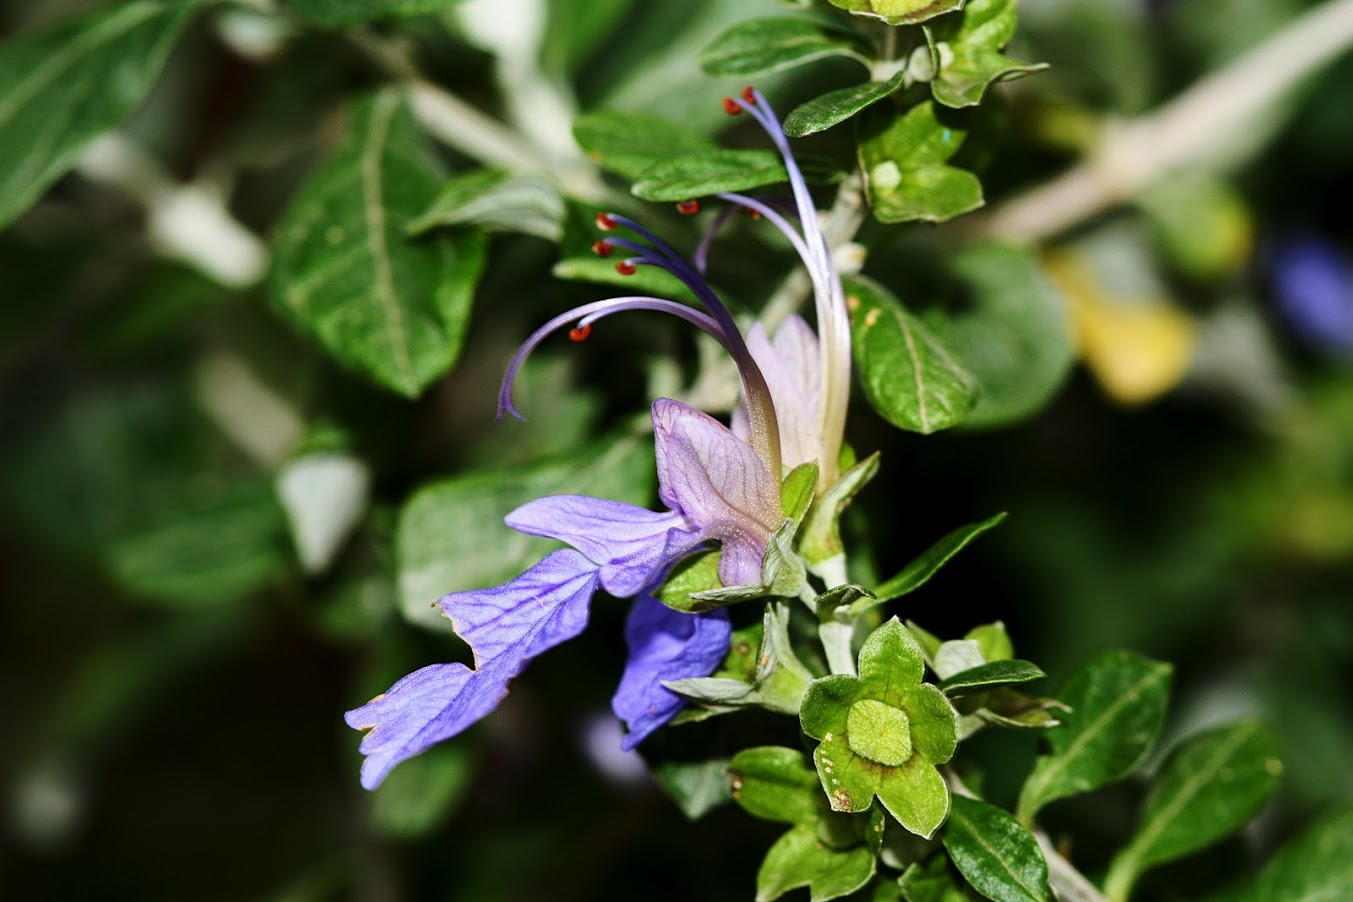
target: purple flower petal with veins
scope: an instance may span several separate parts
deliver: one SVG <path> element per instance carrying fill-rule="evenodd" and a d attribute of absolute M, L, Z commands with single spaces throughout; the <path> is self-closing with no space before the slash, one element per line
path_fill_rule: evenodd
<path fill-rule="evenodd" d="M 558 539 L 571 545 L 600 567 L 599 575 L 602 588 L 616 597 L 630 597 L 654 583 L 674 560 L 683 556 L 703 540 L 690 520 L 679 512 L 655 512 L 619 502 L 574 495 L 562 495 L 543 498 L 524 504 L 506 517 L 506 524 L 525 534 Z"/>
<path fill-rule="evenodd" d="M 760 581 L 761 563 L 770 534 L 779 526 L 782 518 L 779 482 L 748 443 L 736 437 L 727 427 L 700 411 L 669 399 L 659 399 L 652 405 L 660 499 L 665 504 L 684 515 L 699 528 L 703 537 L 721 540 L 723 548 L 720 563 L 720 577 L 726 586 L 752 584 Z"/>
<path fill-rule="evenodd" d="M 647 594 L 636 599 L 626 623 L 626 641 L 631 653 L 611 706 L 615 714 L 626 722 L 629 732 L 622 742 L 622 748 L 630 750 L 674 717 L 686 704 L 685 700 L 661 684 L 666 681 L 708 676 L 718 668 L 727 655 L 732 631 L 727 612 L 722 609 L 696 615 L 675 611 Z"/>
<path fill-rule="evenodd" d="M 598 582 L 597 567 L 576 551 L 554 551 L 534 567 L 503 586 L 448 595 L 440 602 L 474 652 L 476 670 L 459 663 L 430 665 L 403 678 L 381 696 L 345 715 L 346 723 L 359 730 L 369 730 L 359 750 L 368 757 L 362 766 L 362 786 L 373 790 L 396 764 L 447 738 L 454 736 L 493 710 L 507 692 L 507 683 L 536 655 L 579 634 L 586 627 L 589 603 Z"/>
<path fill-rule="evenodd" d="M 565 549 L 553 552 L 529 570 L 503 586 L 453 593 L 443 597 L 438 603 L 453 622 L 455 630 L 472 648 L 477 669 L 501 657 L 523 661 L 579 634 L 586 625 L 589 601 L 598 583 L 598 566 L 578 552 Z"/>
<path fill-rule="evenodd" d="M 422 668 L 396 682 L 388 691 L 370 702 L 345 714 L 346 723 L 355 729 L 367 731 L 359 750 L 366 758 L 361 767 L 361 785 L 368 790 L 375 789 L 396 764 L 460 732 L 492 711 L 506 694 L 506 683 L 516 671 L 507 667 L 508 661 L 504 659 L 477 671 L 459 663 L 437 664 Z"/>

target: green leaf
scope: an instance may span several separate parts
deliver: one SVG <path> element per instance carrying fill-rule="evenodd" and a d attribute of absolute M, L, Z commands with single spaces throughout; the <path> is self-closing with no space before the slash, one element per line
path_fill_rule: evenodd
<path fill-rule="evenodd" d="M 452 366 L 460 353 L 474 288 L 484 265 L 483 238 L 472 232 L 459 233 L 453 242 L 410 242 L 405 231 L 442 183 L 436 165 L 423 154 L 416 125 L 400 94 L 390 89 L 355 105 L 345 141 L 299 192 L 278 229 L 270 290 L 276 307 L 338 360 L 383 386 L 412 399 Z"/>
<path fill-rule="evenodd" d="M 860 165 L 865 175 L 868 197 L 876 218 L 883 223 L 897 223 L 917 220 L 942 222 L 978 208 L 984 203 L 980 181 L 971 173 L 946 164 L 963 144 L 967 132 L 939 119 L 934 104 L 928 100 L 913 107 L 900 117 L 887 110 L 864 120 L 859 147 Z"/>
<path fill-rule="evenodd" d="M 955 865 L 969 883 L 987 898 L 999 902 L 1042 902 L 1053 898 L 1049 882 L 1048 866 L 1034 836 L 1006 811 L 982 801 L 955 795 L 948 824 L 943 835 L 943 842 Z"/>
<path fill-rule="evenodd" d="M 938 75 L 931 81 L 932 92 L 938 102 L 953 108 L 978 105 L 988 86 L 996 81 L 1010 79 L 1046 68 L 1046 64 L 1027 64 L 1007 57 L 999 52 L 1013 37 L 1017 20 L 1016 0 L 968 0 L 961 13 L 941 19 L 929 28 L 931 42 L 944 48 L 940 51 L 942 62 Z"/>
<path fill-rule="evenodd" d="M 642 504 L 649 500 L 654 478 L 652 445 L 646 440 L 631 436 L 598 442 L 577 452 L 527 467 L 470 472 L 426 485 L 416 491 L 401 511 L 396 538 L 400 610 L 411 623 L 438 629 L 450 626 L 434 603 L 447 592 L 501 584 L 518 575 L 557 546 L 549 540 L 525 536 L 502 525 L 503 517 L 523 503 L 549 494 L 578 493 Z M 504 424 L 505 428 L 529 428 L 514 424 Z"/>
<path fill-rule="evenodd" d="M 170 49 L 198 4 L 190 2 L 129 2 L 24 33 L 0 46 L 0 147 L 0 229 L 9 224 L 78 161 L 79 156 L 95 138 L 119 125 L 141 103 L 163 66 Z"/>
<path fill-rule="evenodd" d="M 759 818 L 793 824 L 813 824 L 823 810 L 823 800 L 817 775 L 801 751 L 782 747 L 764 746 L 746 749 L 735 755 L 728 766 L 734 800 L 747 812 Z"/>
<path fill-rule="evenodd" d="M 1242 721 L 1208 731 L 1183 743 L 1168 759 L 1146 799 L 1140 825 L 1129 844 L 1115 856 L 1104 883 L 1108 898 L 1126 900 L 1137 877 L 1155 866 L 1189 855 L 1218 841 L 1250 821 L 1277 787 L 1282 770 L 1276 735 L 1258 721 Z"/>
<path fill-rule="evenodd" d="M 1059 726 L 1046 732 L 1053 753 L 1039 758 L 1021 793 L 1018 808 L 1019 819 L 1027 825 L 1043 806 L 1054 800 L 1084 793 L 1125 777 L 1139 766 L 1155 743 L 1165 717 L 1172 671 L 1171 666 L 1127 651 L 1109 651 L 1089 661 L 1067 678 L 1057 697 L 1070 708 Z"/>
<path fill-rule="evenodd" d="M 853 465 L 810 507 L 807 519 L 800 531 L 800 555 L 821 575 L 823 564 L 845 555 L 839 532 L 839 518 L 856 493 L 874 477 L 879 467 L 879 453 L 875 453 Z"/>
<path fill-rule="evenodd" d="M 395 16 L 408 16 L 441 11 L 456 5 L 462 0 L 282 0 L 282 5 L 285 10 L 317 25 L 328 27 L 350 26 Z"/>
<path fill-rule="evenodd" d="M 899 71 L 886 81 L 873 81 L 823 94 L 798 106 L 785 118 L 783 126 L 785 133 L 791 137 L 801 137 L 823 131 L 849 119 L 866 108 L 891 95 L 904 85 L 907 72 Z"/>
<path fill-rule="evenodd" d="M 713 707 L 740 707 L 749 704 L 755 687 L 741 680 L 721 677 L 707 677 L 705 678 L 686 678 L 662 682 L 664 687 L 690 700 Z"/>
<path fill-rule="evenodd" d="M 964 638 L 978 643 L 985 661 L 994 661 L 1007 660 L 1013 657 L 1014 652 L 1013 645 L 1002 622 L 997 621 L 990 624 L 985 624 L 975 627 L 966 634 Z M 997 515 L 1003 519 L 1004 515 Z"/>
<path fill-rule="evenodd" d="M 977 402 L 976 383 L 937 337 L 881 286 L 860 276 L 843 278 L 851 320 L 854 357 L 865 392 L 873 407 L 888 421 L 899 428 L 929 434 L 960 422 Z"/>
<path fill-rule="evenodd" d="M 852 583 L 847 583 L 828 590 L 815 598 L 812 605 L 821 622 L 832 620 L 844 623 L 854 621 L 851 606 L 860 601 L 873 599 L 874 595 L 868 588 Z"/>
<path fill-rule="evenodd" d="M 999 660 L 985 663 L 981 665 L 958 673 L 939 682 L 939 688 L 948 695 L 961 695 L 994 686 L 1027 682 L 1042 678 L 1047 675 L 1032 662 L 1021 660 Z"/>
<path fill-rule="evenodd" d="M 697 762 L 665 761 L 655 767 L 654 776 L 688 819 L 694 821 L 710 811 L 724 804 L 732 798 L 727 770 L 730 761 L 724 757 Z"/>
<path fill-rule="evenodd" d="M 406 228 L 410 235 L 419 235 L 436 228 L 460 225 L 476 227 L 489 231 L 518 232 L 558 242 L 562 235 L 562 221 L 566 211 L 558 191 L 549 180 L 535 176 L 516 176 L 500 170 L 481 169 L 454 178 L 447 182 L 431 205 Z"/>
<path fill-rule="evenodd" d="M 951 866 L 947 855 L 939 852 L 923 862 L 914 862 L 907 867 L 899 880 L 904 899 L 908 902 L 972 902 L 981 898 L 959 879 Z"/>
<path fill-rule="evenodd" d="M 932 657 L 932 668 L 938 677 L 943 680 L 969 669 L 974 668 L 986 663 L 979 644 L 974 640 L 963 639 L 943 641 Z"/>
<path fill-rule="evenodd" d="M 938 328 L 955 357 L 979 385 L 979 400 L 964 423 L 969 427 L 995 427 L 1018 421 L 1040 410 L 1064 382 L 1075 360 L 1066 309 L 1060 295 L 1042 274 L 1028 249 L 994 245 L 976 245 L 959 252 L 952 262 L 953 272 L 964 285 L 972 310 L 947 318 L 947 325 Z"/>
<path fill-rule="evenodd" d="M 399 840 L 416 839 L 434 830 L 448 819 L 469 786 L 475 763 L 470 747 L 461 742 L 440 744 L 409 760 L 393 772 L 371 795 L 370 823 L 375 832 L 384 837 Z"/>
<path fill-rule="evenodd" d="M 767 605 L 761 628 L 761 641 L 750 681 L 737 676 L 686 679 L 664 682 L 664 687 L 704 705 L 715 713 L 722 713 L 742 707 L 757 706 L 785 714 L 797 715 L 812 675 L 796 656 L 788 635 L 790 612 L 786 604 L 777 603 Z"/>
<path fill-rule="evenodd" d="M 876 589 L 876 598 L 872 603 L 877 604 L 892 600 L 916 590 L 926 583 L 939 569 L 977 537 L 1003 522 L 1008 517 L 1004 511 L 985 520 L 960 527 L 948 533 L 910 563 L 900 572 L 886 581 Z"/>
<path fill-rule="evenodd" d="M 725 192 L 740 192 L 788 181 L 788 173 L 780 156 L 774 152 L 762 150 L 716 150 L 698 155 L 671 156 L 645 169 L 638 175 L 632 188 L 632 194 L 649 201 L 677 201 Z M 838 180 L 843 174 L 831 164 L 812 158 L 799 158 L 805 177 L 811 181 L 828 182 Z"/>
<path fill-rule="evenodd" d="M 1250 887 L 1238 896 L 1246 902 L 1271 902 L 1278 899 L 1287 902 L 1333 902 L 1353 897 L 1353 808 L 1345 808 L 1310 827 L 1299 837 L 1287 843 L 1273 858 Z"/>
<path fill-rule="evenodd" d="M 1160 181 L 1132 200 L 1145 214 L 1145 220 L 1163 257 L 1173 266 L 1191 278 L 1206 281 L 1219 279 L 1241 267 L 1249 260 L 1253 249 L 1255 226 L 1253 215 L 1238 190 L 1222 178 L 1197 172 L 1191 172 Z"/>
<path fill-rule="evenodd" d="M 875 855 L 865 845 L 843 851 L 834 849 L 820 842 L 816 831 L 812 826 L 799 825 L 786 832 L 771 848 L 757 874 L 756 902 L 770 902 L 792 889 L 809 886 L 811 902 L 822 902 L 848 895 L 864 886 L 873 876 L 876 865 Z"/>
<path fill-rule="evenodd" d="M 882 20 L 892 25 L 902 25 L 915 24 L 962 7 L 965 0 L 831 0 L 832 5 L 847 10 L 856 15 Z"/>
<path fill-rule="evenodd" d="M 819 467 L 817 461 L 809 461 L 794 468 L 785 478 L 782 484 L 782 510 L 784 517 L 797 523 L 801 522 L 813 500 L 819 476 Z"/>
<path fill-rule="evenodd" d="M 1025 729 L 1045 729 L 1060 725 L 1059 717 L 1049 712 L 1066 710 L 1066 706 L 1055 700 L 1028 696 L 1007 688 L 998 688 L 985 696 L 982 700 L 983 707 L 975 713 L 982 721 L 1002 727 Z"/>
<path fill-rule="evenodd" d="M 692 596 L 719 589 L 722 585 L 718 572 L 720 553 L 715 549 L 686 558 L 674 566 L 665 581 L 656 594 L 657 599 L 673 609 L 689 613 L 695 612 L 701 603 Z"/>
<path fill-rule="evenodd" d="M 831 56 L 850 56 L 869 66 L 868 48 L 852 33 L 815 20 L 804 18 L 777 17 L 753 19 L 741 22 L 719 35 L 700 55 L 700 65 L 706 73 L 716 76 L 736 76 L 779 71 Z"/>
<path fill-rule="evenodd" d="M 673 156 L 693 156 L 716 150 L 717 146 L 705 136 L 655 115 L 612 111 L 598 111 L 580 116 L 574 121 L 573 134 L 580 147 L 601 166 L 631 181 L 636 180 L 646 169 Z"/>
<path fill-rule="evenodd" d="M 270 485 L 261 482 L 242 485 L 205 503 L 193 503 L 156 526 L 113 543 L 106 551 L 108 565 L 114 577 L 131 591 L 168 607 L 187 608 L 235 601 L 266 584 L 284 564 L 281 541 L 285 533 L 285 522 Z"/>

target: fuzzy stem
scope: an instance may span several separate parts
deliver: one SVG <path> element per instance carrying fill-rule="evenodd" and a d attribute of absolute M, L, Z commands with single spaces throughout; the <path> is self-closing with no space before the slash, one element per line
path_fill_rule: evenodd
<path fill-rule="evenodd" d="M 1107 898 L 1073 865 L 1056 850 L 1046 834 L 1039 830 L 1035 830 L 1034 834 L 1048 864 L 1050 881 L 1059 899 L 1063 902 L 1108 902 Z"/>
<path fill-rule="evenodd" d="M 856 675 L 855 657 L 853 649 L 854 622 L 840 622 L 833 619 L 819 624 L 819 635 L 831 674 Z"/>

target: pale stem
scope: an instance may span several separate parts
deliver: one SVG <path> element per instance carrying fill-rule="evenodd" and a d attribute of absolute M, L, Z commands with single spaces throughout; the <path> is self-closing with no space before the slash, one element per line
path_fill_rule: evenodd
<path fill-rule="evenodd" d="M 1045 833 L 1035 829 L 1034 834 L 1048 864 L 1050 881 L 1058 899 L 1062 902 L 1108 902 L 1107 898 L 1073 865 L 1057 851 Z"/>
<path fill-rule="evenodd" d="M 160 162 L 124 134 L 110 133 L 96 140 L 80 158 L 76 170 L 91 182 L 113 189 L 137 202 L 146 212 L 147 239 L 155 249 L 166 256 L 182 261 L 225 287 L 239 289 L 255 285 L 267 270 L 268 252 L 264 242 L 234 218 L 225 205 L 221 192 L 208 183 L 178 184 Z"/>
<path fill-rule="evenodd" d="M 489 165 L 520 173 L 543 173 L 556 180 L 566 193 L 593 203 L 607 203 L 610 194 L 593 168 L 580 158 L 573 160 L 552 159 L 548 151 L 531 143 L 503 123 L 484 113 L 428 79 L 420 72 L 403 45 L 367 32 L 352 32 L 348 36 L 353 43 L 389 74 L 401 79 L 408 85 L 413 113 L 426 131 L 447 146 Z"/>
<path fill-rule="evenodd" d="M 1221 69 L 1205 77 L 1157 112 L 1108 130 L 1100 147 L 1086 160 L 1050 182 L 1020 194 L 973 223 L 976 233 L 987 237 L 1033 243 L 1044 241 L 1138 194 L 1149 185 L 1223 146 L 1300 81 L 1340 55 L 1353 41 L 1353 0 L 1333 0 L 1295 19 L 1276 34 Z"/>
<path fill-rule="evenodd" d="M 856 675 L 855 656 L 853 650 L 854 623 L 848 622 L 844 623 L 834 620 L 830 620 L 819 624 L 819 635 L 831 674 Z"/>

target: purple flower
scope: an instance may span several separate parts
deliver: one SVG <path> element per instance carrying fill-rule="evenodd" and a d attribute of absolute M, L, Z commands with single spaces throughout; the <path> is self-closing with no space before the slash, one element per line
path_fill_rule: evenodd
<path fill-rule="evenodd" d="M 821 341 L 798 316 L 781 325 L 772 342 L 758 324 L 745 340 L 728 310 L 703 278 L 704 243 L 694 266 L 650 231 L 620 214 L 601 214 L 596 221 L 606 232 L 622 229 L 634 237 L 608 236 L 594 246 L 604 256 L 621 247 L 631 254 L 616 265 L 623 274 L 641 265 L 660 267 L 683 281 L 705 310 L 656 297 L 626 296 L 590 303 L 561 314 L 534 331 L 510 361 L 499 394 L 499 413 L 521 417 L 512 402 L 512 382 L 528 354 L 551 333 L 570 325 L 573 339 L 584 340 L 597 320 L 624 310 L 658 311 L 677 316 L 713 336 L 736 361 L 742 380 L 743 402 L 735 418 L 737 433 L 700 411 L 668 398 L 654 401 L 652 412 L 660 500 L 668 509 L 656 512 L 609 500 L 574 495 L 552 496 L 531 501 L 506 516 L 506 524 L 523 533 L 556 539 L 569 544 L 503 586 L 447 594 L 438 603 L 474 653 L 474 669 L 459 663 L 430 665 L 402 679 L 381 696 L 345 715 L 349 726 L 368 731 L 361 744 L 363 786 L 374 789 L 397 763 L 463 730 L 490 712 L 506 694 L 508 682 L 535 656 L 579 634 L 586 625 L 590 600 L 598 587 L 617 597 L 636 597 L 625 632 L 631 653 L 612 706 L 630 729 L 623 746 L 631 748 L 670 720 L 686 702 L 662 685 L 667 681 L 710 675 L 726 656 L 731 630 L 726 611 L 692 614 L 668 609 L 649 594 L 676 561 L 713 541 L 721 546 L 719 577 L 726 586 L 759 584 L 767 543 L 781 522 L 782 446 L 790 466 L 817 459 L 830 485 L 840 449 L 849 374 L 849 332 L 841 286 L 811 200 L 779 124 L 762 95 L 750 90 L 725 105 L 749 112 L 770 133 L 786 162 L 801 232 L 764 202 L 732 193 L 719 196 L 763 216 L 784 232 L 803 258 L 813 282 Z M 699 208 L 693 203 L 680 205 L 685 213 Z"/>
<path fill-rule="evenodd" d="M 683 699 L 663 686 L 663 682 L 710 675 L 722 663 L 727 654 L 732 631 L 727 611 L 722 609 L 692 616 L 669 608 L 648 594 L 637 599 L 627 620 L 625 634 L 630 656 L 612 703 L 613 712 L 627 723 L 629 733 L 622 741 L 622 748 L 629 750 L 671 719 L 685 704 Z"/>
<path fill-rule="evenodd" d="M 1280 245 L 1275 254 L 1272 274 L 1278 308 L 1298 336 L 1315 347 L 1347 357 L 1353 355 L 1353 263 L 1328 241 L 1314 234 L 1307 234 Z"/>

